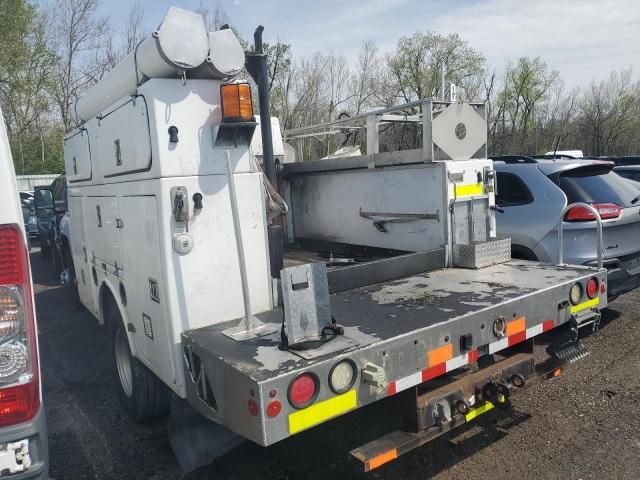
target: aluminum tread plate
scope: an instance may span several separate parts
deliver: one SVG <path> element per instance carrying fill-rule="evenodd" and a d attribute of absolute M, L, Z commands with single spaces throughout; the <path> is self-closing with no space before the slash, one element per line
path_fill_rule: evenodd
<path fill-rule="evenodd" d="M 575 266 L 564 266 L 515 260 L 508 263 L 495 265 L 481 269 L 443 269 L 337 293 L 331 295 L 332 312 L 338 323 L 344 326 L 346 336 L 357 341 L 358 345 L 347 347 L 346 352 L 432 326 L 499 305 L 518 297 L 556 286 L 596 272 L 595 268 Z M 233 368 L 258 381 L 266 380 L 289 370 L 306 367 L 324 359 L 324 357 L 308 360 L 289 352 L 277 351 L 278 367 L 275 371 L 269 363 L 280 341 L 280 332 L 244 342 L 235 342 L 224 336 L 221 331 L 239 322 L 234 320 L 182 333 L 186 340 L 200 346 Z M 282 320 L 282 308 L 255 315 L 263 322 L 280 324 Z"/>

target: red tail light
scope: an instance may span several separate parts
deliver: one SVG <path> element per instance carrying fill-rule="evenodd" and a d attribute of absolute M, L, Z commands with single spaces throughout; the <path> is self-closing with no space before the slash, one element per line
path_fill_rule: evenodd
<path fill-rule="evenodd" d="M 40 404 L 37 349 L 35 321 L 32 302 L 31 283 L 28 256 L 23 235 L 18 225 L 0 225 L 0 426 L 16 424 L 30 419 L 35 415 Z"/>
<path fill-rule="evenodd" d="M 592 205 L 599 213 L 602 220 L 608 219 L 619 218 L 621 211 L 621 207 L 616 204 L 610 203 L 594 203 Z M 581 206 L 577 206 L 572 208 L 567 212 L 566 221 L 570 222 L 587 221 L 591 221 L 595 220 L 594 214 L 586 208 Z"/>
<path fill-rule="evenodd" d="M 586 288 L 587 296 L 591 299 L 593 299 L 598 293 L 598 280 L 594 277 L 593 277 L 588 280 Z"/>
<path fill-rule="evenodd" d="M 288 399 L 292 406 L 296 408 L 304 408 L 310 405 L 316 398 L 319 391 L 319 382 L 316 376 L 307 372 L 299 375 L 290 383 L 288 391 Z"/>

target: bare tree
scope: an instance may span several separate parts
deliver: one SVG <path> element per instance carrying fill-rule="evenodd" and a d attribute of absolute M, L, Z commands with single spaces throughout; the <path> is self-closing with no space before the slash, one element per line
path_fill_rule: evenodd
<path fill-rule="evenodd" d="M 145 37 L 146 33 L 143 29 L 143 24 L 144 10 L 141 5 L 139 0 L 137 0 L 131 5 L 125 28 L 124 54 L 128 54 L 133 52 L 143 38 Z"/>
<path fill-rule="evenodd" d="M 52 12 L 55 43 L 59 58 L 56 75 L 57 82 L 52 89 L 52 94 L 58 106 L 62 123 L 66 131 L 72 124 L 71 106 L 81 92 L 96 81 L 103 66 L 96 66 L 93 61 L 97 50 L 104 46 L 107 33 L 111 31 L 108 19 L 97 17 L 97 9 L 99 5 L 99 0 L 57 0 Z"/>

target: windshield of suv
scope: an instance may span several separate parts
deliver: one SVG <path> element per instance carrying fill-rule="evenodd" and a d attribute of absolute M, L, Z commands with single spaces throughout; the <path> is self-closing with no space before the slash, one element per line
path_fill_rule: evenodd
<path fill-rule="evenodd" d="M 640 204 L 637 199 L 639 192 L 632 183 L 618 175 L 606 167 L 590 166 L 563 172 L 558 179 L 558 184 L 566 195 L 569 203 L 579 202 L 594 203 L 614 203 L 624 208 Z"/>

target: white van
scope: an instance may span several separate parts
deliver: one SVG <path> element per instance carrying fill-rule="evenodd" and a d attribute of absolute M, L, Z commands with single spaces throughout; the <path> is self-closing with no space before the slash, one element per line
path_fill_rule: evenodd
<path fill-rule="evenodd" d="M 27 241 L 11 153 L 5 127 L 4 119 L 0 111 L 0 235 L 0 476 L 16 474 L 21 479 L 48 479 L 48 456 L 47 431 L 41 389 L 35 310 Z"/>

